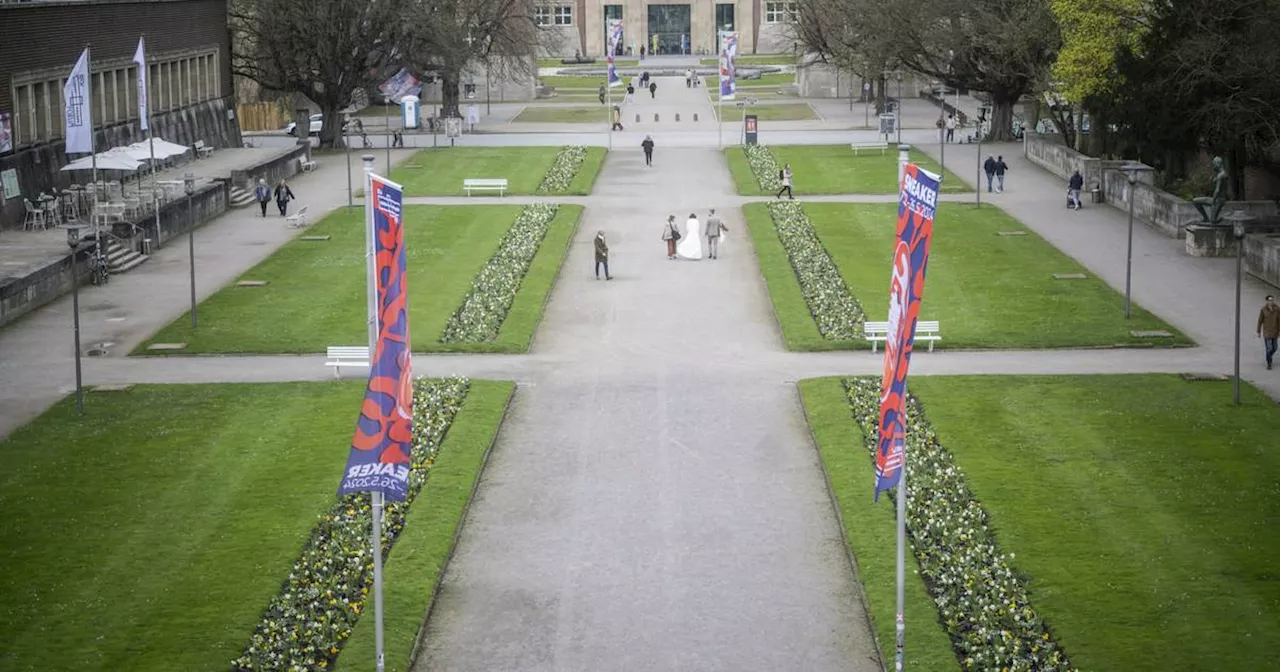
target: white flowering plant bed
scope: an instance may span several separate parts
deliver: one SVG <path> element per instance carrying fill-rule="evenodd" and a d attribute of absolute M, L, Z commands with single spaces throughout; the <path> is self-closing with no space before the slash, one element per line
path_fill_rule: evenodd
<path fill-rule="evenodd" d="M 771 152 L 766 146 L 758 145 L 744 145 L 743 149 L 752 172 L 763 191 L 767 193 L 775 193 L 781 189 L 782 184 L 778 176 L 780 168 Z"/>
<path fill-rule="evenodd" d="M 343 496 L 319 520 L 278 594 L 270 601 L 244 652 L 232 662 L 234 671 L 288 670 L 292 672 L 330 668 L 361 614 L 372 587 L 371 520 L 371 496 L 367 493 Z M 464 377 L 441 379 L 417 379 L 414 384 L 414 425 L 408 493 L 404 502 L 387 502 L 384 508 L 381 548 L 384 560 L 403 529 L 405 516 L 422 489 L 448 429 L 466 397 L 470 382 Z"/>
<path fill-rule="evenodd" d="M 454 314 L 450 317 L 440 338 L 440 343 L 477 343 L 495 340 L 524 278 L 558 210 L 557 205 L 541 203 L 525 206 L 500 243 L 496 252 L 472 281 L 472 289 Z"/>
<path fill-rule="evenodd" d="M 564 146 L 558 153 L 537 189 L 537 193 L 550 193 L 563 192 L 568 190 L 582 166 L 588 152 L 584 145 Z"/>
<path fill-rule="evenodd" d="M 1015 555 L 1003 553 L 989 524 L 988 515 L 967 485 L 964 475 L 947 449 L 940 442 L 917 400 L 909 395 L 907 439 L 907 534 L 923 580 L 938 609 L 939 616 L 951 639 L 958 660 L 964 670 L 1006 670 L 1012 672 L 1064 672 L 1076 670 L 1030 601 L 1025 580 L 1010 567 Z M 865 376 L 842 381 L 854 419 L 862 430 L 865 445 L 874 457 L 878 434 L 881 380 Z"/>
<path fill-rule="evenodd" d="M 828 340 L 863 340 L 864 311 L 852 294 L 800 205 L 791 200 L 767 204 L 776 231 L 793 269 L 803 297 L 821 336 Z"/>

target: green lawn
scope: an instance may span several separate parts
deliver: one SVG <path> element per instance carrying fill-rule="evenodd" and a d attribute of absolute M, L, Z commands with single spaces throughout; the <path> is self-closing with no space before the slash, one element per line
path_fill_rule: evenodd
<path fill-rule="evenodd" d="M 742 65 L 794 65 L 798 62 L 795 54 L 757 54 L 755 55 L 739 55 L 735 57 L 735 63 Z M 718 58 L 704 58 L 700 60 L 700 65 L 709 66 L 715 66 L 719 64 Z"/>
<path fill-rule="evenodd" d="M 537 78 L 541 85 L 559 88 L 580 88 L 596 90 L 600 84 L 605 82 L 606 78 L 604 74 L 591 76 L 583 75 L 561 75 L 541 76 Z M 615 91 L 620 89 L 625 93 L 625 87 L 614 87 Z"/>
<path fill-rule="evenodd" d="M 872 457 L 863 444 L 860 432 L 851 420 L 849 405 L 839 377 L 801 380 L 799 386 L 806 418 L 817 445 L 827 482 L 835 498 L 846 542 L 856 562 L 856 568 L 876 635 L 888 669 L 892 669 L 895 649 L 896 577 L 896 514 L 893 499 L 888 497 L 878 503 L 873 502 L 874 467 Z M 908 551 L 907 560 L 905 664 L 907 669 L 935 672 L 960 669 L 947 634 L 938 621 L 938 612 L 919 576 L 915 557 Z"/>
<path fill-rule="evenodd" d="M 941 348 L 1050 348 L 1190 344 L 1190 339 L 1136 305 L 1131 321 L 1123 318 L 1123 297 L 1094 276 L 1081 280 L 1054 280 L 1052 273 L 1088 273 L 1082 266 L 996 208 L 941 203 L 933 237 L 921 319 L 941 321 Z M 884 320 L 887 313 L 890 257 L 894 235 L 895 204 L 808 203 L 803 206 L 824 246 L 840 270 L 843 279 L 872 320 Z M 788 348 L 794 350 L 824 350 L 866 347 L 863 343 L 825 340 L 820 336 L 802 296 L 793 271 L 764 204 L 758 203 L 744 207 L 755 250 Z M 1129 332 L 1133 330 L 1163 329 L 1175 334 L 1175 339 L 1134 339 Z M 1025 236 L 1001 237 L 995 233 L 1008 230 L 1027 230 Z"/>
<path fill-rule="evenodd" d="M 1243 390 L 1244 407 L 1232 407 L 1230 381 L 1188 382 L 1171 375 L 1051 377 L 912 377 L 911 388 L 921 399 L 941 441 L 955 457 L 1005 550 L 1016 554 L 1013 566 L 1028 575 L 1032 601 L 1080 670 L 1273 670 L 1276 642 L 1280 640 L 1280 497 L 1280 452 L 1275 450 L 1280 408 L 1250 385 Z M 870 491 L 870 471 L 863 486 Z"/>
<path fill-rule="evenodd" d="M 421 150 L 403 164 L 393 169 L 391 179 L 403 185 L 406 196 L 460 196 L 465 194 L 462 187 L 465 178 L 508 178 L 508 194 L 519 195 L 534 194 L 560 151 L 560 147 L 443 147 Z M 589 194 L 603 162 L 606 149 L 598 147 L 588 147 L 586 157 L 575 179 L 567 191 L 554 193 L 566 195 L 584 195 Z M 604 111 L 599 110 L 598 114 L 603 123 Z"/>
<path fill-rule="evenodd" d="M 329 345 L 358 345 L 366 343 L 366 270 L 364 252 L 363 209 L 336 211 L 305 233 L 331 235 L 330 241 L 314 242 L 294 239 L 240 278 L 269 281 L 265 287 L 239 287 L 232 283 L 204 301 L 199 308 L 200 327 L 193 332 L 185 313 L 137 349 L 134 354 L 145 354 L 148 342 L 188 343 L 183 353 L 320 353 Z M 410 324 L 414 352 L 526 352 L 582 212 L 581 206 L 561 205 L 520 287 L 496 341 L 474 344 L 442 344 L 438 342 L 446 323 L 470 290 L 473 277 L 490 259 L 522 207 L 518 206 L 405 206 Z"/>
<path fill-rule="evenodd" d="M 385 635 L 386 669 L 391 672 L 408 670 L 412 650 L 432 603 L 443 572 L 450 557 L 465 513 L 514 388 L 513 383 L 473 380 L 464 405 L 451 425 L 438 457 L 431 469 L 427 483 L 415 501 L 407 517 L 404 530 L 395 545 L 384 569 Z M 337 668 L 367 671 L 375 660 L 374 633 L 371 615 L 367 618 L 361 618 L 339 657 Z"/>
<path fill-rule="evenodd" d="M 0 670 L 225 670 L 242 649 L 321 513 L 333 502 L 365 385 L 361 381 L 238 385 L 139 386 L 124 392 L 88 393 L 84 418 L 78 418 L 70 396 L 0 444 L 0 563 L 4 568 L 0 584 Z"/>
<path fill-rule="evenodd" d="M 883 154 L 876 150 L 860 150 L 857 154 L 847 145 L 778 145 L 768 147 L 779 166 L 789 163 L 794 173 L 795 191 L 798 196 L 814 194 L 892 194 L 897 192 L 897 153 L 895 145 L 891 143 Z M 761 190 L 740 146 L 724 149 L 739 195 L 770 195 Z M 940 167 L 937 161 L 913 147 L 909 155 L 911 161 L 936 174 Z M 942 193 L 957 193 L 968 192 L 969 188 L 949 170 L 943 178 Z"/>
<path fill-rule="evenodd" d="M 594 106 L 566 107 L 526 107 L 512 119 L 512 123 L 578 123 L 608 125 L 612 119 L 610 107 L 598 104 Z M 620 96 L 615 102 L 621 103 Z"/>
<path fill-rule="evenodd" d="M 739 86 L 773 86 L 790 85 L 795 83 L 795 73 L 773 73 L 771 74 L 763 74 L 757 78 L 750 78 L 738 77 L 737 82 Z"/>
<path fill-rule="evenodd" d="M 771 100 L 794 99 L 798 97 L 794 94 L 781 92 L 777 87 L 747 87 L 739 86 L 736 91 L 735 100 L 725 101 L 725 108 L 735 103 L 750 98 L 761 100 Z M 719 100 L 719 92 L 716 83 L 712 82 L 708 87 L 708 95 L 713 104 Z"/>
<path fill-rule="evenodd" d="M 779 104 L 757 105 L 747 108 L 726 104 L 722 106 L 717 105 L 712 108 L 718 110 L 724 121 L 741 121 L 745 114 L 755 114 L 759 121 L 789 121 L 818 119 L 819 117 L 811 106 L 805 103 L 783 103 Z"/>

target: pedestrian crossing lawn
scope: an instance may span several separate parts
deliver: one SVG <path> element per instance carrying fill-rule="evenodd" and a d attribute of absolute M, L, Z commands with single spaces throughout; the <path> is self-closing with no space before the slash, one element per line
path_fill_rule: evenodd
<path fill-rule="evenodd" d="M 1123 318 L 1124 297 L 1076 262 L 996 207 L 942 202 L 939 206 L 931 246 L 920 319 L 940 321 L 939 349 L 1029 349 L 1116 346 L 1127 347 L 1189 345 L 1191 340 L 1135 303 L 1131 320 Z M 895 238 L 896 204 L 806 203 L 803 207 L 825 249 L 836 264 L 843 279 L 871 321 L 887 320 L 891 254 Z M 829 341 L 821 337 L 802 296 L 791 264 L 779 241 L 765 203 L 745 206 L 752 237 L 789 350 L 824 350 L 869 347 L 862 341 Z M 1131 330 L 1166 330 L 1173 338 L 1141 339 L 1131 336 Z M 1086 279 L 1057 280 L 1053 274 L 1083 273 Z M 998 236 L 999 231 L 1026 231 L 1024 236 Z"/>
<path fill-rule="evenodd" d="M 47 670 L 222 671 L 242 652 L 270 599 L 276 594 L 314 525 L 334 500 L 365 387 L 363 380 L 326 383 L 207 385 L 141 385 L 122 392 L 87 393 L 84 417 L 78 417 L 71 396 L 0 443 L 0 594 L 0 670 Z M 454 424 L 470 430 L 446 438 L 436 465 L 446 486 L 435 492 L 435 471 L 411 512 L 410 523 L 387 564 L 389 573 L 414 548 L 443 564 L 460 517 L 459 488 L 468 495 L 480 463 L 473 453 L 484 452 L 505 406 L 510 383 L 475 381 Z M 425 530 L 413 530 L 418 507 L 442 497 L 453 504 Z M 426 538 L 402 548 L 411 533 Z"/>
<path fill-rule="evenodd" d="M 234 281 L 198 305 L 199 328 L 191 329 L 189 312 L 184 313 L 133 352 L 146 355 L 149 343 L 187 343 L 187 347 L 169 354 L 216 353 L 322 353 L 330 345 L 362 345 L 367 342 L 365 237 L 362 208 L 337 210 L 303 234 L 332 236 L 328 241 L 291 241 L 237 279 L 268 281 L 265 287 L 238 287 Z M 561 205 L 518 290 L 497 339 L 491 342 L 442 344 L 438 341 L 448 320 L 470 291 L 473 278 L 488 262 L 523 207 L 519 206 L 404 206 L 410 333 L 414 352 L 526 352 L 583 210 L 579 205 Z"/>
<path fill-rule="evenodd" d="M 1015 568 L 1029 576 L 1032 600 L 1080 670 L 1212 670 L 1244 672 L 1274 668 L 1275 643 L 1280 640 L 1280 489 L 1280 407 L 1247 383 L 1242 391 L 1244 406 L 1232 406 L 1231 381 L 1186 381 L 1175 375 L 911 377 L 910 388 L 921 399 L 941 441 L 956 458 L 1006 552 L 1016 553 Z M 868 460 L 866 479 L 869 500 L 871 466 Z"/>
<path fill-rule="evenodd" d="M 560 151 L 561 147 L 448 147 L 444 147 L 423 149 L 392 171 L 391 180 L 402 185 L 406 196 L 464 196 L 463 181 L 469 178 L 507 178 L 508 184 L 507 195 L 530 195 L 545 193 L 560 195 L 589 195 L 603 163 L 606 149 L 598 147 L 589 147 L 580 169 L 567 189 L 555 192 L 537 192 L 538 188 Z M 497 196 L 499 192 L 476 192 L 477 195 Z M 605 113 L 599 109 L 599 119 L 603 122 Z"/>
<path fill-rule="evenodd" d="M 898 161 L 896 146 L 890 142 L 884 151 L 863 149 L 856 152 L 848 145 L 770 145 L 769 149 L 780 168 L 789 163 L 793 171 L 793 189 L 798 198 L 807 195 L 840 194 L 893 194 L 897 192 Z M 751 170 L 742 147 L 732 147 L 724 150 L 738 193 L 744 195 L 775 195 L 763 191 Z M 937 161 L 913 148 L 909 154 L 910 161 L 937 175 L 940 167 Z M 946 193 L 960 193 L 972 191 L 949 170 L 944 177 L 941 192 Z"/>

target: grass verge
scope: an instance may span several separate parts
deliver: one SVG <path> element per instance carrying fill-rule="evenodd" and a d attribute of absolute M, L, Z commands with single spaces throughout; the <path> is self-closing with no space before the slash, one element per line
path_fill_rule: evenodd
<path fill-rule="evenodd" d="M 780 167 L 790 162 L 794 175 L 797 196 L 831 194 L 894 194 L 897 190 L 897 154 L 891 143 L 882 155 L 876 150 L 862 150 L 857 156 L 848 145 L 780 145 L 768 147 Z M 744 152 L 735 146 L 724 150 L 738 193 L 744 195 L 774 195 L 764 193 L 751 171 Z M 910 160 L 936 175 L 940 168 L 937 161 L 913 148 L 909 154 Z M 949 171 L 944 176 L 942 193 L 960 193 L 972 191 L 956 176 Z"/>
<path fill-rule="evenodd" d="M 453 551 L 465 514 L 514 389 L 514 384 L 509 382 L 472 380 L 466 401 L 450 428 L 426 484 L 407 516 L 405 527 L 388 558 L 384 571 L 385 633 L 386 664 L 389 671 L 408 670 L 419 632 L 430 612 L 441 578 Z M 337 669 L 367 670 L 375 658 L 373 623 L 370 618 L 361 618 L 339 656 Z"/>
<path fill-rule="evenodd" d="M 740 55 L 735 57 L 735 63 L 742 65 L 795 65 L 798 59 L 795 54 L 759 54 L 755 55 Z M 699 61 L 701 65 L 708 66 L 715 66 L 719 64 L 718 58 L 703 58 Z"/>
<path fill-rule="evenodd" d="M 1230 405 L 1230 381 L 1185 381 L 1174 375 L 1100 375 L 1092 376 L 1024 376 L 914 377 L 910 387 L 926 404 L 928 417 L 939 437 L 963 469 L 976 498 L 982 502 L 1003 547 L 1016 554 L 1016 568 L 1030 577 L 1031 598 L 1078 669 L 1145 670 L 1261 670 L 1273 664 L 1275 641 L 1280 641 L 1280 535 L 1276 534 L 1280 503 L 1273 494 L 1280 479 L 1280 454 L 1273 450 L 1280 409 L 1260 392 L 1246 384 L 1241 408 Z"/>
<path fill-rule="evenodd" d="M 578 107 L 556 106 L 526 107 L 512 119 L 512 123 L 571 123 L 584 124 L 595 123 L 607 126 L 611 119 L 608 107 L 598 105 L 594 107 L 588 106 Z"/>
<path fill-rule="evenodd" d="M 462 186 L 465 178 L 507 178 L 509 187 L 507 193 L 517 195 L 533 195 L 559 152 L 561 147 L 442 147 L 421 150 L 407 161 L 393 169 L 391 179 L 403 185 L 406 196 L 465 196 Z M 584 169 L 589 165 L 599 165 L 603 160 L 605 148 L 589 147 Z M 595 172 L 582 191 L 577 179 L 569 190 L 556 194 L 583 195 L 589 193 Z"/>
<path fill-rule="evenodd" d="M 819 118 L 811 106 L 805 103 L 782 103 L 778 104 L 759 105 L 745 108 L 728 105 L 714 107 L 725 121 L 741 121 L 745 114 L 755 114 L 759 121 L 780 121 L 811 120 Z"/>
<path fill-rule="evenodd" d="M 874 469 L 871 455 L 863 445 L 860 433 L 850 417 L 849 405 L 839 377 L 801 380 L 798 384 L 808 424 L 815 440 L 848 550 L 855 560 L 858 577 L 879 646 L 888 666 L 892 668 L 895 646 L 896 580 L 896 511 L 892 498 L 877 503 L 873 502 Z M 919 575 L 914 555 L 907 553 L 906 612 L 907 634 L 904 655 L 906 668 L 933 671 L 960 670 L 948 636 L 938 620 L 938 612 Z"/>
<path fill-rule="evenodd" d="M 236 656 L 323 510 L 333 502 L 364 386 L 364 382 L 143 386 L 120 392 L 89 393 L 85 417 L 78 417 L 70 396 L 0 443 L 0 563 L 6 568 L 0 581 L 0 668 L 8 670 L 225 670 Z"/>
<path fill-rule="evenodd" d="M 188 343 L 182 354 L 271 353 L 319 353 L 330 345 L 365 343 L 365 274 L 363 210 L 337 210 L 306 232 L 333 236 L 323 243 L 294 239 L 241 277 L 270 283 L 264 287 L 227 286 L 199 305 L 200 327 L 192 331 L 186 312 L 134 350 L 134 354 L 147 354 L 146 345 L 156 342 Z M 487 263 L 520 210 L 520 206 L 405 206 L 404 211 L 407 238 L 410 326 L 415 352 L 526 352 L 581 215 L 581 206 L 561 205 L 518 291 L 497 339 L 487 343 L 443 344 L 438 341 L 446 323 L 470 290 L 472 277 Z"/>

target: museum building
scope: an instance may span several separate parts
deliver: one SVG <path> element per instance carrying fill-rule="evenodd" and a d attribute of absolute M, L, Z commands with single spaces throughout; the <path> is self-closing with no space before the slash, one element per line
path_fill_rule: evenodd
<path fill-rule="evenodd" d="M 553 56 L 572 57 L 576 52 L 588 57 L 601 57 L 604 51 L 606 21 L 610 19 L 622 19 L 623 39 L 618 55 L 639 54 L 642 46 L 646 53 L 673 54 L 681 53 L 714 55 L 718 50 L 717 31 L 737 31 L 740 54 L 779 53 L 794 50 L 793 40 L 788 29 L 797 11 L 798 2 L 775 2 L 764 0 L 740 0 L 736 2 L 719 2 L 715 0 L 692 0 L 688 2 L 644 0 L 628 0 L 615 4 L 585 0 L 545 0 L 535 7 L 535 17 L 539 25 L 559 34 L 559 42 Z"/>

